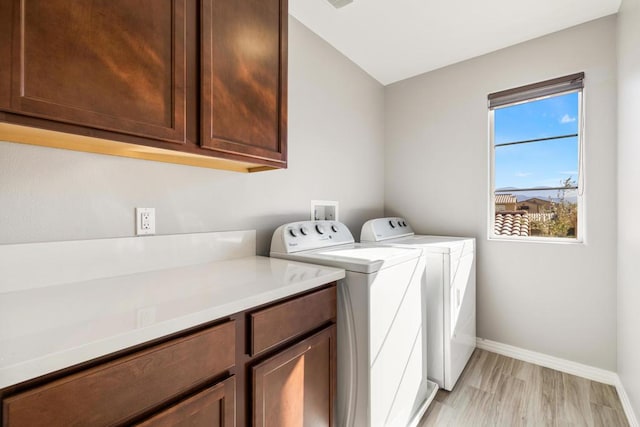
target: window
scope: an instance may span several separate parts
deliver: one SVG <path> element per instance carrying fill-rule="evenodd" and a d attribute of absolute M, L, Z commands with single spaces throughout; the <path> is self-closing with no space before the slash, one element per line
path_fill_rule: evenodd
<path fill-rule="evenodd" d="M 493 94 L 488 96 L 489 108 L 491 164 L 489 237 L 497 239 L 557 241 L 583 241 L 582 204 L 583 186 L 582 149 L 582 98 L 584 74 L 580 73 Z"/>

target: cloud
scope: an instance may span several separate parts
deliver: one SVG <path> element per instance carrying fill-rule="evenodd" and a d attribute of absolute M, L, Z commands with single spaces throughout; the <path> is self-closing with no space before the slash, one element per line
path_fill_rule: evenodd
<path fill-rule="evenodd" d="M 578 173 L 578 171 L 560 171 L 559 173 L 563 175 L 577 175 Z"/>
<path fill-rule="evenodd" d="M 567 114 L 566 114 L 560 119 L 560 123 L 564 124 L 571 123 L 576 121 L 576 117 L 572 117 Z"/>
<path fill-rule="evenodd" d="M 517 172 L 515 175 L 515 176 L 520 177 L 525 177 L 530 176 L 533 174 L 530 172 Z"/>

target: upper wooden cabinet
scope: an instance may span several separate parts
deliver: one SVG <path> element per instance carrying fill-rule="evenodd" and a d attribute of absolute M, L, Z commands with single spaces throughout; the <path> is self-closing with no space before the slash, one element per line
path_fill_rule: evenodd
<path fill-rule="evenodd" d="M 82 0 L 70 2 L 65 0 L 0 0 L 0 75 L 7 77 L 0 80 L 0 122 L 61 132 L 53 136 L 0 123 L 0 140 L 5 140 L 235 170 L 257 170 L 286 167 L 287 113 L 287 0 Z"/>
<path fill-rule="evenodd" d="M 185 65 L 186 61 L 185 30 L 185 0 L 164 1 L 150 0 L 131 1 L 126 0 L 76 1 L 58 0 L 21 0 L 14 3 L 13 14 L 12 51 L 10 89 L 9 110 L 21 114 L 181 144 L 185 144 Z"/>
<path fill-rule="evenodd" d="M 201 68 L 202 72 L 201 145 L 209 149 L 249 155 L 255 157 L 282 161 L 286 160 L 287 115 L 286 111 L 287 59 L 287 0 L 202 0 L 202 43 Z"/>

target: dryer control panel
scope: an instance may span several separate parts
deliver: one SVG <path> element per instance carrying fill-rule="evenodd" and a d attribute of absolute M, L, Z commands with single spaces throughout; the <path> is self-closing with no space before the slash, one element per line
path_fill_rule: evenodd
<path fill-rule="evenodd" d="M 376 242 L 395 238 L 415 235 L 409 223 L 405 219 L 398 217 L 388 217 L 386 218 L 378 218 L 367 221 L 363 226 L 361 232 L 361 242 Z"/>
<path fill-rule="evenodd" d="M 278 253 L 292 253 L 307 250 L 317 249 L 346 244 L 354 243 L 353 236 L 347 227 L 343 223 L 336 221 L 302 221 L 285 224 L 281 226 L 274 232 L 271 244 L 271 252 Z"/>

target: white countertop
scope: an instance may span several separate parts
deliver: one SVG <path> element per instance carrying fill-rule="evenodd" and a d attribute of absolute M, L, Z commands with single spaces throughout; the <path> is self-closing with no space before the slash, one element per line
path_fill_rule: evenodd
<path fill-rule="evenodd" d="M 0 293 L 0 388 L 2 388 L 164 336 L 256 306 L 289 296 L 343 278 L 345 274 L 344 270 L 264 257 L 247 256 L 242 258 L 204 263 L 49 286 L 22 289 Z"/>

